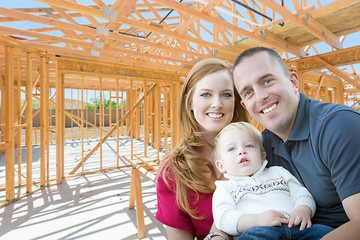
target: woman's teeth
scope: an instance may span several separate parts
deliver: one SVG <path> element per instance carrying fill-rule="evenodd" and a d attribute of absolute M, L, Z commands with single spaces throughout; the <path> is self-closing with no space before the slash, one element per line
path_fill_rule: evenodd
<path fill-rule="evenodd" d="M 212 118 L 221 118 L 223 115 L 224 114 L 218 113 L 208 113 L 208 116 Z"/>

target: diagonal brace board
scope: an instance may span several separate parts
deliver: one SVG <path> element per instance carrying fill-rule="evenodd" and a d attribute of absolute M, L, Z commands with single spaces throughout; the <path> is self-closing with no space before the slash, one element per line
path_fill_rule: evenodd
<path fill-rule="evenodd" d="M 79 164 L 68 174 L 72 175 L 76 172 L 87 159 L 89 159 L 92 154 L 99 148 L 101 144 L 105 142 L 108 137 L 111 136 L 114 131 L 118 128 L 120 123 L 124 121 L 133 110 L 139 105 L 142 100 L 143 102 L 144 97 L 148 95 L 152 92 L 156 85 L 156 83 L 154 83 L 144 95 L 135 103 L 117 123 L 113 128 L 111 128 L 104 138 L 102 138 L 98 144 L 83 158 L 81 162 L 77 163 Z"/>

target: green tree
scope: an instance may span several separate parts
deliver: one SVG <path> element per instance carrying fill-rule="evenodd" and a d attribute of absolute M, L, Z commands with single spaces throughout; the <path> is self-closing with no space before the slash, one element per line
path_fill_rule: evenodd
<path fill-rule="evenodd" d="M 86 104 L 88 105 L 88 109 L 92 109 L 97 108 L 95 109 L 100 109 L 100 100 L 101 99 L 97 98 L 95 100 L 95 107 L 94 105 L 90 106 L 90 104 Z M 108 99 L 104 99 L 103 102 L 103 108 L 106 109 L 110 109 L 110 100 Z M 111 101 L 111 109 L 116 109 L 116 101 Z M 119 109 L 122 109 L 122 105 L 120 101 L 119 104 Z M 94 100 L 93 98 L 89 99 L 93 102 L 94 102 Z M 124 105 L 126 109 L 126 101 L 124 104 Z"/>

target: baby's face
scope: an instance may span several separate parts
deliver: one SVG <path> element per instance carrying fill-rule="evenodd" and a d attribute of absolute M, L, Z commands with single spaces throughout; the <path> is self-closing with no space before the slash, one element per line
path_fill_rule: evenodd
<path fill-rule="evenodd" d="M 239 130 L 231 130 L 229 131 L 223 132 L 218 142 L 222 145 L 220 145 L 220 155 L 221 159 L 217 165 L 219 169 L 222 173 L 227 173 L 236 176 L 250 176 L 254 174 L 262 165 L 264 156 L 262 154 L 260 147 L 256 141 L 247 132 Z"/>

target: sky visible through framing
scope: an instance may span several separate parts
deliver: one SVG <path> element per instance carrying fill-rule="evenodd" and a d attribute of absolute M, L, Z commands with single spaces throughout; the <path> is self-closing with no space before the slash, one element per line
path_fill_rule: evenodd
<path fill-rule="evenodd" d="M 43 3 L 32 0 L 0 0 L 0 7 L 11 8 L 24 8 L 45 7 L 49 7 L 48 5 Z M 27 22 L 21 21 L 23 22 L 0 23 L 0 25 L 20 29 L 34 28 L 48 26 L 41 24 Z M 347 35 L 343 43 L 343 47 L 347 48 L 359 45 L 360 43 L 360 32 Z M 322 42 L 314 45 L 319 53 L 324 53 L 332 51 L 331 47 L 327 44 Z M 75 99 L 79 98 L 77 90 L 69 91 L 71 90 L 65 90 L 65 98 L 71 98 L 71 96 Z M 78 3 L 86 5 L 95 5 L 94 1 L 88 0 L 77 0 Z M 202 35 L 207 41 L 212 41 L 212 36 L 207 33 L 203 31 Z M 333 2 L 335 0 L 320 0 L 320 3 L 323 5 Z M 314 0 L 308 0 L 308 5 L 312 4 L 318 8 L 318 3 Z M 360 64 L 353 64 L 354 68 L 358 74 L 360 71 Z M 88 91 L 88 100 L 95 97 L 93 91 Z M 111 4 L 115 2 L 115 0 L 102 0 L 106 4 Z M 350 66 L 345 66 L 340 69 L 351 72 Z M 316 54 L 312 47 L 308 52 L 310 56 Z M 248 26 L 240 22 L 238 26 L 248 29 Z M 109 99 L 109 94 L 105 90 L 104 99 Z M 284 0 L 285 4 L 290 3 L 287 5 L 292 6 L 291 0 Z M 222 13 L 222 15 L 225 19 L 231 17 L 225 13 Z M 95 18 L 100 22 L 106 21 L 105 19 Z M 55 35 L 64 35 L 59 30 Z M 245 14 L 243 9 L 239 9 L 239 12 Z M 184 0 L 183 2 L 189 1 L 193 2 L 196 0 Z M 294 12 L 296 10 L 289 8 L 290 11 Z M 23 93 L 21 99 L 26 98 Z M 276 13 L 275 18 L 277 18 L 280 16 Z M 161 16 L 167 13 L 159 13 Z M 95 94 L 99 97 L 99 91 Z M 76 21 L 81 21 L 78 17 Z M 282 1 L 277 0 L 278 4 Z M 197 0 L 200 1 L 207 1 L 205 0 Z M 269 15 L 273 15 L 270 12 Z M 205 24 L 207 23 L 201 22 Z M 85 99 L 85 92 L 84 97 Z"/>

